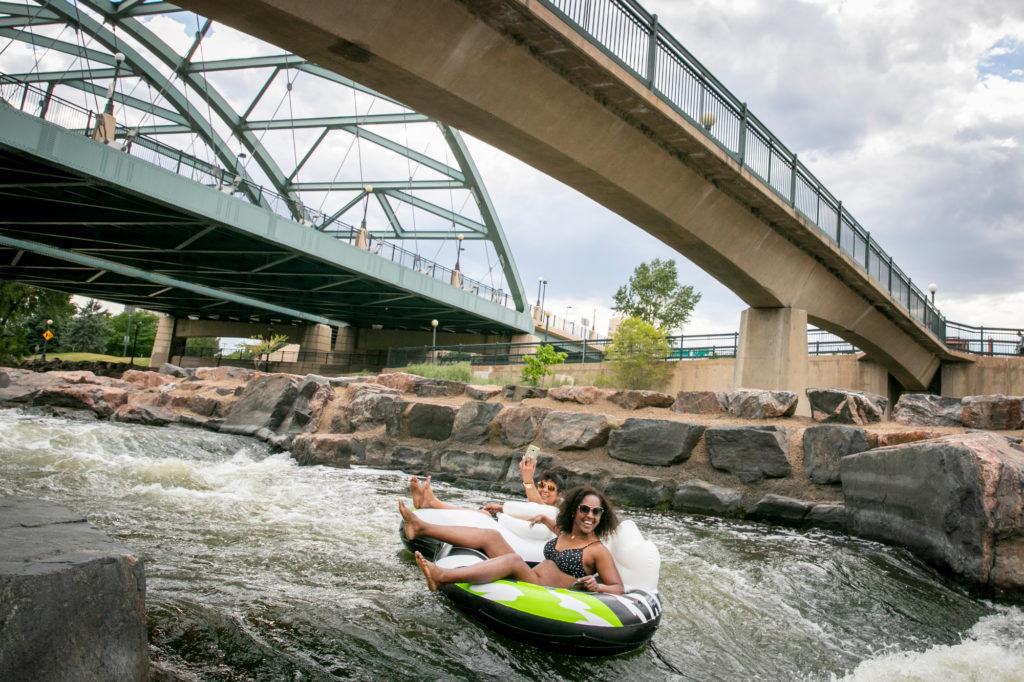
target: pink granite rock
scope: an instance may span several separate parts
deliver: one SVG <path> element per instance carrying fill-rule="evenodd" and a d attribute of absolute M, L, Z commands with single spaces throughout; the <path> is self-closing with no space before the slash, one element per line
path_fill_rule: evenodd
<path fill-rule="evenodd" d="M 994 430 L 1011 430 L 1024 428 L 1024 398 L 1017 396 L 993 395 L 981 395 L 979 396 L 968 396 L 962 399 L 962 421 L 965 427 Z"/>

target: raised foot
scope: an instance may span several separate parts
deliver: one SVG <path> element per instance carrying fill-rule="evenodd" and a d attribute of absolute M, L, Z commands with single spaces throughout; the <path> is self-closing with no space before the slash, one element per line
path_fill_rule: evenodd
<path fill-rule="evenodd" d="M 415 476 L 410 477 L 409 485 L 410 497 L 415 508 L 419 509 L 424 508 L 423 501 L 423 489 L 418 478 Z"/>
<path fill-rule="evenodd" d="M 412 541 L 418 536 L 417 532 L 421 522 L 404 504 L 400 499 L 398 505 L 399 512 L 404 522 L 404 533 L 407 541 Z"/>
<path fill-rule="evenodd" d="M 438 570 L 436 565 L 426 560 L 420 552 L 416 550 L 415 555 L 416 561 L 427 582 L 428 589 L 432 592 L 438 591 L 438 581 L 434 573 Z"/>

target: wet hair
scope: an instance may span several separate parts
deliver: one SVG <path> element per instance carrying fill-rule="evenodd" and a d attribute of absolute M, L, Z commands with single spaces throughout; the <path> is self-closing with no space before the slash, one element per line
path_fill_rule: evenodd
<path fill-rule="evenodd" d="M 619 521 L 614 509 L 604 493 L 590 486 L 582 485 L 567 492 L 558 513 L 556 525 L 560 530 L 566 533 L 571 533 L 573 529 L 574 518 L 579 506 L 588 495 L 596 496 L 600 500 L 600 505 L 604 510 L 594 531 L 598 537 L 604 538 L 617 528 Z"/>
<path fill-rule="evenodd" d="M 555 470 L 548 469 L 541 473 L 537 480 L 539 482 L 549 481 L 555 484 L 558 493 L 561 494 L 565 489 L 565 480 L 563 476 Z"/>

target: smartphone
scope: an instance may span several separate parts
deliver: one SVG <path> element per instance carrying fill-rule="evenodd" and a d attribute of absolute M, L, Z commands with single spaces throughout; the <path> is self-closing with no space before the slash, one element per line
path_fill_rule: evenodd
<path fill-rule="evenodd" d="M 536 461 L 538 457 L 540 450 L 538 446 L 530 444 L 526 449 L 523 459 L 526 460 Z"/>

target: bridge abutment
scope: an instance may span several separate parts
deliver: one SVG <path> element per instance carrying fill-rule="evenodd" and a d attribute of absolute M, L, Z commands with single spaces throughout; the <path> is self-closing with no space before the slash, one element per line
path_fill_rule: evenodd
<path fill-rule="evenodd" d="M 792 391 L 800 397 L 796 413 L 808 417 L 810 410 L 805 395 L 808 384 L 807 311 L 795 308 L 748 308 L 742 312 L 733 381 L 733 388 L 753 388 Z"/>

